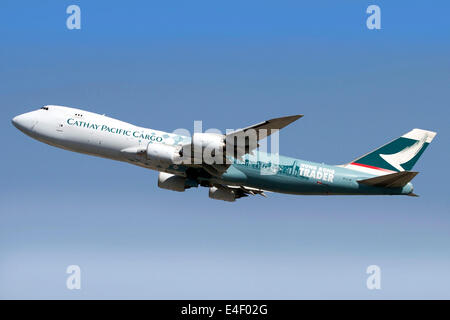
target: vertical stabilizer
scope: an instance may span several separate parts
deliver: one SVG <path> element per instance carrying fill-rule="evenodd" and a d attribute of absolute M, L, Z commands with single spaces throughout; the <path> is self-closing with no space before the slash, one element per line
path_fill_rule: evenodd
<path fill-rule="evenodd" d="M 410 171 L 435 136 L 436 132 L 419 129 L 414 129 L 409 132 L 371 152 L 364 155 L 343 166 L 347 168 L 364 172 L 376 175 L 381 175 L 398 172 Z"/>

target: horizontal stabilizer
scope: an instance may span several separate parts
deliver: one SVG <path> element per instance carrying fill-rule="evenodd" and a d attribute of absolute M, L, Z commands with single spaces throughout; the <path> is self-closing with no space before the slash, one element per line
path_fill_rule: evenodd
<path fill-rule="evenodd" d="M 399 188 L 404 186 L 416 176 L 419 172 L 405 171 L 394 173 L 371 178 L 362 180 L 358 180 L 359 183 L 378 187 L 395 188 Z"/>

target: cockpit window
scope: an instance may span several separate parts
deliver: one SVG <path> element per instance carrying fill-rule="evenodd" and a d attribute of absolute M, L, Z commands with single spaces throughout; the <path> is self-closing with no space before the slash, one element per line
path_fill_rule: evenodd
<path fill-rule="evenodd" d="M 48 110 L 49 110 L 48 107 L 44 107 L 46 106 L 42 107 L 39 109 Z"/>

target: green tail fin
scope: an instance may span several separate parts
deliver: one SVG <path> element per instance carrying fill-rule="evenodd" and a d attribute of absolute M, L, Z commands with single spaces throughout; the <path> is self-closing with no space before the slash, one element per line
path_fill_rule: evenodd
<path fill-rule="evenodd" d="M 369 173 L 381 175 L 390 172 L 395 172 L 410 171 L 437 133 L 435 132 L 419 129 L 414 129 L 409 132 L 369 153 L 362 156 L 349 163 L 345 167 Z"/>

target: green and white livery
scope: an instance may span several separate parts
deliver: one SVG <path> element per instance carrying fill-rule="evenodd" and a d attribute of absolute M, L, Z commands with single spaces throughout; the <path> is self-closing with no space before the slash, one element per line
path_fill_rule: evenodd
<path fill-rule="evenodd" d="M 137 126 L 102 115 L 78 109 L 60 106 L 49 105 L 16 117 L 11 121 L 18 129 L 33 138 L 50 145 L 72 151 L 126 162 L 146 168 L 159 171 L 158 186 L 165 189 L 182 192 L 187 189 L 200 186 L 209 188 L 209 196 L 213 199 L 232 201 L 250 195 L 266 195 L 268 191 L 274 192 L 303 195 L 404 195 L 415 196 L 411 181 L 418 172 L 412 171 L 413 167 L 435 136 L 435 132 L 419 129 L 414 129 L 398 138 L 346 164 L 340 165 L 326 165 L 258 151 L 258 142 L 301 117 L 301 115 L 283 117 L 269 120 L 225 134 L 213 133 L 196 133 L 192 136 L 169 133 Z"/>

